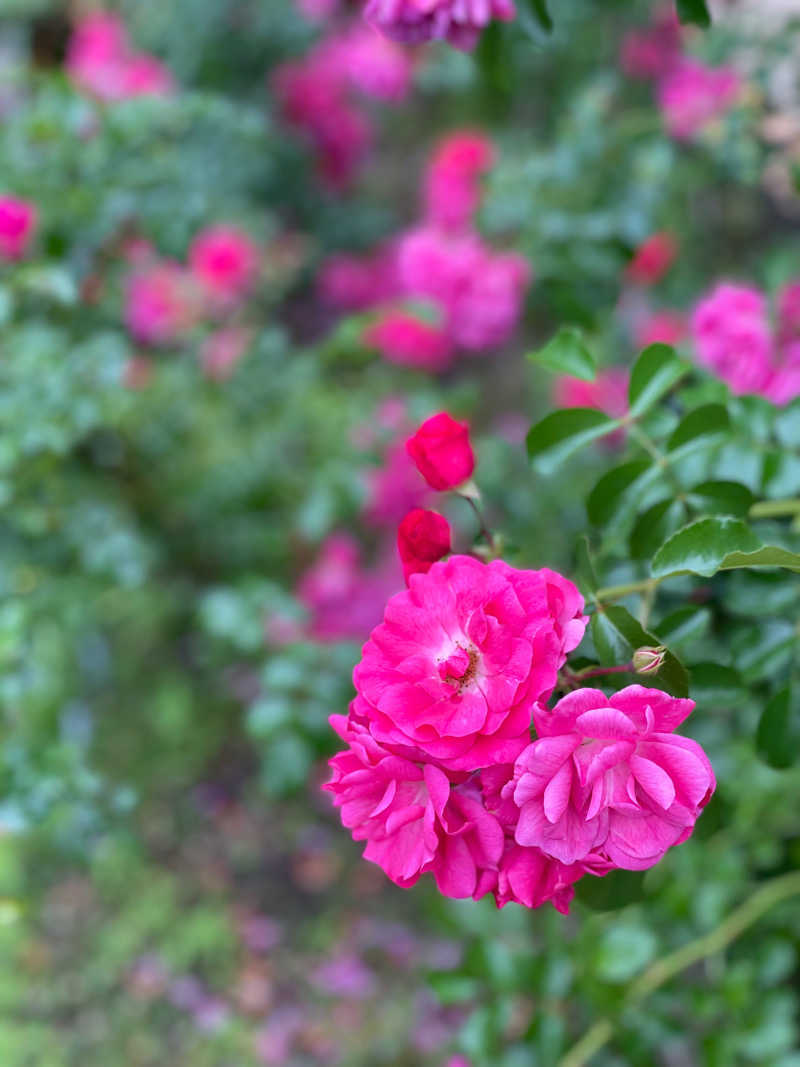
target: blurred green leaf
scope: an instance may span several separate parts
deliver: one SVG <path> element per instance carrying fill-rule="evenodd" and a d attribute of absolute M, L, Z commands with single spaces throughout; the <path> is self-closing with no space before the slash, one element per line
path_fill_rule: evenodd
<path fill-rule="evenodd" d="M 646 412 L 681 379 L 688 369 L 687 365 L 678 358 L 672 347 L 659 343 L 648 346 L 639 356 L 631 373 L 628 398 L 630 416 L 637 417 Z"/>
<path fill-rule="evenodd" d="M 611 469 L 602 476 L 591 491 L 587 500 L 587 511 L 590 521 L 596 525 L 601 526 L 609 522 L 617 509 L 621 499 L 629 489 L 634 488 L 639 478 L 652 467 L 651 460 L 633 460 Z"/>
<path fill-rule="evenodd" d="M 786 769 L 794 764 L 800 754 L 800 718 L 798 718 L 798 705 L 792 706 L 792 690 L 788 686 L 776 693 L 766 706 L 759 721 L 756 737 L 756 746 L 758 753 L 765 762 L 777 769 Z"/>
<path fill-rule="evenodd" d="M 752 492 L 745 486 L 737 482 L 720 480 L 703 482 L 695 486 L 689 491 L 687 498 L 690 503 L 697 508 L 715 514 L 731 515 L 737 517 L 746 517 L 754 499 Z"/>
<path fill-rule="evenodd" d="M 594 380 L 596 373 L 596 363 L 584 340 L 582 332 L 574 327 L 563 327 L 539 350 L 528 353 L 527 359 L 557 373 L 568 375 L 586 381 Z"/>
<path fill-rule="evenodd" d="M 620 870 L 615 870 L 602 877 L 588 875 L 581 879 L 576 886 L 576 899 L 589 908 L 596 911 L 607 911 L 618 910 L 641 900 L 643 896 L 643 885 L 645 872 L 635 872 Z"/>
<path fill-rule="evenodd" d="M 568 456 L 590 442 L 608 434 L 619 427 L 620 423 L 595 409 L 587 408 L 560 409 L 550 414 L 531 428 L 527 438 L 528 455 L 543 473 L 551 472 Z"/>
<path fill-rule="evenodd" d="M 684 23 L 694 24 L 707 29 L 711 24 L 711 18 L 707 7 L 706 0 L 676 0 L 676 6 L 680 20 Z"/>
<path fill-rule="evenodd" d="M 553 25 L 552 19 L 548 12 L 546 0 L 527 0 L 528 6 L 542 28 L 548 32 L 552 31 Z"/>
<path fill-rule="evenodd" d="M 670 453 L 675 452 L 700 438 L 719 435 L 729 428 L 730 422 L 726 408 L 720 404 L 708 404 L 690 411 L 682 420 L 669 439 L 667 447 Z"/>

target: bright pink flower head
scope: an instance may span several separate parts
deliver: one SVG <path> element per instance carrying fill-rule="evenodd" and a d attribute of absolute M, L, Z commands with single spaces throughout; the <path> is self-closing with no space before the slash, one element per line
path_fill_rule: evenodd
<path fill-rule="evenodd" d="M 0 196 L 0 259 L 11 261 L 19 260 L 25 256 L 33 236 L 37 221 L 37 211 L 35 206 L 28 201 L 8 196 Z"/>
<path fill-rule="evenodd" d="M 655 80 L 664 77 L 679 63 L 682 52 L 681 27 L 673 8 L 669 7 L 656 15 L 650 27 L 640 30 L 632 30 L 624 37 L 621 50 L 620 61 L 623 71 L 628 77 L 646 80 Z"/>
<path fill-rule="evenodd" d="M 182 267 L 178 263 L 162 262 L 133 275 L 128 282 L 125 315 L 126 325 L 134 339 L 141 343 L 153 345 L 168 344 L 176 340 L 191 326 L 196 314 L 195 299 L 190 280 Z"/>
<path fill-rule="evenodd" d="M 587 872 L 583 864 L 566 865 L 547 855 L 539 848 L 529 848 L 518 845 L 512 841 L 506 842 L 506 848 L 496 870 L 486 869 L 482 872 L 481 888 L 493 894 L 498 907 L 502 908 L 509 903 L 516 903 L 529 908 L 538 908 L 550 902 L 561 914 L 567 914 L 574 895 L 574 884 Z"/>
<path fill-rule="evenodd" d="M 232 326 L 215 331 L 204 341 L 200 353 L 200 361 L 205 377 L 215 381 L 224 381 L 231 377 L 236 367 L 246 352 L 252 339 L 252 332 L 245 328 Z"/>
<path fill-rule="evenodd" d="M 484 135 L 477 132 L 465 131 L 448 135 L 438 144 L 429 165 L 425 181 L 425 217 L 433 225 L 448 229 L 462 229 L 471 222 L 480 202 L 481 194 L 481 179 L 493 165 L 495 152 L 491 141 Z"/>
<path fill-rule="evenodd" d="M 614 418 L 624 415 L 627 411 L 629 374 L 626 368 L 612 367 L 600 371 L 592 383 L 568 376 L 559 377 L 555 384 L 555 402 L 557 406 L 566 408 L 581 407 L 595 408 Z"/>
<path fill-rule="evenodd" d="M 192 272 L 211 298 L 223 304 L 229 304 L 243 297 L 252 286 L 259 267 L 259 248 L 244 231 L 230 225 L 217 225 L 202 231 L 194 240 L 189 251 L 189 265 Z"/>
<path fill-rule="evenodd" d="M 453 344 L 442 326 L 427 322 L 409 312 L 399 309 L 389 309 L 381 314 L 364 332 L 365 343 L 376 348 L 388 362 L 434 372 L 447 369 L 453 357 Z"/>
<path fill-rule="evenodd" d="M 639 285 L 652 285 L 658 282 L 665 274 L 673 263 L 677 254 L 677 244 L 674 237 L 669 232 L 659 232 L 654 234 L 642 243 L 637 249 L 626 271 L 629 280 Z"/>
<path fill-rule="evenodd" d="M 503 850 L 504 832 L 495 818 L 482 805 L 476 789 L 468 784 L 453 787 L 444 771 L 430 763 L 421 766 L 385 749 L 357 719 L 334 715 L 329 721 L 349 747 L 330 760 L 333 778 L 324 788 L 332 793 L 344 824 L 357 841 L 366 841 L 365 858 L 379 865 L 393 882 L 405 888 L 413 885 L 422 873 L 432 872 L 441 893 L 461 899 L 475 894 L 481 867 L 497 863 Z"/>
<path fill-rule="evenodd" d="M 727 383 L 734 394 L 763 393 L 772 375 L 773 345 L 765 298 L 761 292 L 753 287 L 721 283 L 696 306 L 691 319 L 691 333 L 699 361 Z"/>
<path fill-rule="evenodd" d="M 77 24 L 69 44 L 65 67 L 76 85 L 103 100 L 114 101 L 142 95 L 166 95 L 174 89 L 172 75 L 156 57 L 132 51 L 125 26 L 118 14 L 95 12 L 88 15 Z"/>
<path fill-rule="evenodd" d="M 565 865 L 580 862 L 595 854 L 626 870 L 644 870 L 658 862 L 670 847 L 686 841 L 716 786 L 713 769 L 698 743 L 673 733 L 694 708 L 694 701 L 675 698 L 660 691 L 633 685 L 609 697 L 599 690 L 582 688 L 564 697 L 551 712 L 541 705 L 533 711 L 538 738 L 516 760 L 514 779 L 505 789 L 520 811 L 515 836 L 518 844 L 539 848 Z"/>
<path fill-rule="evenodd" d="M 634 339 L 637 348 L 641 350 L 652 344 L 661 343 L 673 346 L 683 341 L 687 333 L 687 323 L 684 315 L 678 312 L 665 309 L 647 315 L 637 323 L 634 332 Z"/>
<path fill-rule="evenodd" d="M 455 489 L 471 479 L 475 466 L 475 459 L 470 440 L 468 424 L 453 419 L 449 414 L 442 412 L 427 419 L 405 444 L 408 453 L 431 488 L 440 491 Z"/>
<path fill-rule="evenodd" d="M 475 46 L 482 30 L 495 18 L 504 21 L 511 21 L 517 14 L 512 0 L 366 0 L 365 17 L 392 39 L 413 45 L 432 39 L 445 39 L 458 48 L 470 50 Z"/>
<path fill-rule="evenodd" d="M 130 56 L 121 69 L 121 92 L 124 99 L 142 96 L 166 96 L 175 90 L 174 80 L 171 73 L 161 61 L 152 55 L 141 53 L 135 53 Z"/>
<path fill-rule="evenodd" d="M 413 758 L 428 758 L 451 770 L 469 770 L 512 761 L 528 743 L 532 702 L 549 698 L 567 654 L 579 644 L 586 626 L 582 598 L 574 585 L 553 571 L 519 571 L 498 560 L 485 564 L 471 557 L 456 555 L 434 564 L 426 574 L 412 574 L 408 591 L 397 594 L 387 604 L 383 623 L 374 629 L 353 675 L 358 694 L 352 714 L 367 722 L 374 739 Z"/>
<path fill-rule="evenodd" d="M 434 564 L 452 551 L 450 526 L 446 518 L 438 513 L 430 510 L 416 508 L 408 513 L 400 524 L 397 537 L 398 551 L 407 583 L 414 573 L 427 573 Z"/>
<path fill-rule="evenodd" d="M 315 562 L 302 578 L 298 586 L 298 597 L 311 614 L 310 633 L 321 641 L 333 641 L 347 639 L 363 639 L 380 618 L 387 599 L 402 586 L 402 577 L 394 551 L 389 553 L 372 568 L 365 567 L 362 561 L 360 548 L 357 542 L 347 534 L 333 534 L 325 541 Z"/>
<path fill-rule="evenodd" d="M 794 281 L 782 287 L 777 296 L 777 333 L 778 343 L 782 346 L 800 340 L 800 281 Z"/>
<path fill-rule="evenodd" d="M 342 75 L 355 90 L 373 98 L 399 103 L 407 96 L 410 89 L 413 69 L 412 60 L 408 52 L 367 25 L 357 25 L 341 36 L 328 41 L 324 47 L 332 62 L 338 65 Z"/>
<path fill-rule="evenodd" d="M 691 138 L 711 122 L 725 114 L 733 104 L 740 90 L 741 83 L 737 71 L 729 67 L 710 68 L 695 60 L 685 59 L 660 83 L 658 90 L 659 104 L 669 133 L 677 139 L 686 140 Z"/>

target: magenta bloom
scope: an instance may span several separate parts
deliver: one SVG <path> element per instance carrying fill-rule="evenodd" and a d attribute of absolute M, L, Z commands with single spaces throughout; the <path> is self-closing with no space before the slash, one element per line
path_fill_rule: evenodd
<path fill-rule="evenodd" d="M 414 573 L 427 573 L 433 564 L 452 552 L 450 526 L 446 519 L 435 511 L 417 508 L 409 512 L 400 523 L 397 541 L 399 554 L 406 583 Z"/>
<path fill-rule="evenodd" d="M 399 309 L 391 309 L 382 313 L 364 332 L 364 343 L 375 347 L 388 362 L 421 369 L 432 373 L 446 369 L 452 361 L 453 345 L 443 327 L 423 320 L 412 313 Z"/>
<path fill-rule="evenodd" d="M 331 716 L 331 724 L 349 747 L 329 761 L 334 777 L 324 788 L 332 793 L 343 822 L 357 841 L 366 841 L 364 857 L 380 866 L 391 880 L 403 887 L 413 886 L 421 874 L 430 871 L 436 879 L 439 890 L 446 895 L 461 898 L 473 896 L 477 888 L 480 868 L 497 863 L 503 850 L 504 834 L 499 822 L 482 806 L 476 788 L 468 784 L 454 787 L 444 771 L 430 763 L 422 766 L 391 752 L 375 740 L 368 729 L 352 717 Z"/>
<path fill-rule="evenodd" d="M 37 221 L 37 211 L 35 206 L 28 201 L 10 196 L 0 196 L 0 260 L 15 261 L 23 258 L 26 254 L 34 233 Z"/>
<path fill-rule="evenodd" d="M 414 44 L 433 39 L 445 39 L 458 48 L 470 50 L 475 46 L 482 30 L 494 19 L 509 21 L 517 14 L 512 0 L 366 0 L 365 17 L 391 38 L 405 43 Z"/>
<path fill-rule="evenodd" d="M 447 412 L 441 412 L 426 419 L 412 436 L 406 442 L 406 451 L 430 487 L 438 491 L 457 489 L 471 478 L 475 464 L 468 423 L 455 420 Z"/>
<path fill-rule="evenodd" d="M 644 80 L 655 80 L 664 77 L 680 62 L 682 51 L 682 34 L 681 27 L 674 9 L 670 6 L 657 13 L 648 28 L 630 31 L 623 39 L 620 57 L 620 63 L 623 71 L 627 76 Z"/>
<path fill-rule="evenodd" d="M 691 333 L 699 361 L 727 383 L 734 394 L 764 393 L 771 379 L 773 359 L 773 343 L 765 299 L 761 291 L 749 286 L 721 283 L 696 306 L 691 321 Z"/>
<path fill-rule="evenodd" d="M 439 143 L 429 164 L 425 180 L 424 194 L 426 219 L 431 225 L 448 230 L 458 230 L 467 227 L 471 222 L 480 202 L 481 192 L 481 178 L 493 165 L 495 153 L 491 141 L 479 132 L 464 131 L 450 134 Z"/>
<path fill-rule="evenodd" d="M 539 705 L 533 713 L 539 739 L 525 749 L 516 761 L 513 782 L 505 788 L 520 811 L 515 837 L 519 845 L 537 847 L 565 865 L 580 862 L 595 854 L 624 869 L 641 870 L 655 865 L 669 848 L 686 840 L 716 786 L 712 767 L 698 743 L 672 733 L 694 708 L 694 701 L 670 697 L 667 693 L 634 685 L 608 697 L 600 690 L 582 689 L 565 696 L 551 712 Z"/>
<path fill-rule="evenodd" d="M 407 452 L 404 441 L 398 440 L 391 443 L 383 455 L 381 466 L 367 469 L 366 480 L 368 495 L 364 511 L 365 519 L 377 526 L 397 524 L 407 512 L 425 502 L 429 494 L 428 488 Z"/>
<path fill-rule="evenodd" d="M 408 52 L 370 27 L 362 24 L 328 40 L 319 52 L 341 72 L 341 76 L 357 91 L 373 98 L 397 103 L 405 99 L 410 89 L 413 69 L 412 60 Z"/>
<path fill-rule="evenodd" d="M 143 344 L 159 345 L 173 343 L 190 327 L 196 316 L 195 298 L 188 275 L 178 263 L 164 261 L 133 275 L 128 282 L 125 315 L 126 325 L 134 339 Z"/>
<path fill-rule="evenodd" d="M 373 307 L 395 296 L 397 289 L 394 255 L 392 249 L 379 249 L 374 255 L 364 256 L 341 254 L 330 257 L 322 266 L 318 279 L 318 292 L 323 301 L 331 307 L 343 311 L 358 311 Z"/>
<path fill-rule="evenodd" d="M 395 595 L 387 604 L 383 623 L 374 630 L 353 673 L 361 715 L 367 716 L 374 739 L 416 758 L 427 757 L 452 770 L 472 770 L 513 760 L 528 743 L 532 702 L 549 698 L 568 652 L 580 644 L 586 625 L 582 598 L 574 585 L 553 571 L 519 571 L 498 560 L 486 565 L 471 557 L 456 555 L 433 565 L 428 573 L 411 575 L 409 590 Z"/>
<path fill-rule="evenodd" d="M 120 17 L 113 13 L 99 11 L 88 15 L 78 23 L 70 40 L 65 68 L 77 86 L 104 101 L 115 101 L 143 95 L 166 95 L 174 89 L 172 75 L 158 59 L 148 54 L 134 51 L 131 47 L 126 28 Z"/>
<path fill-rule="evenodd" d="M 659 232 L 652 235 L 639 245 L 626 271 L 627 276 L 632 282 L 642 285 L 654 285 L 663 277 L 675 260 L 677 253 L 677 244 L 674 237 L 668 232 Z"/>
<path fill-rule="evenodd" d="M 687 140 L 693 137 L 707 125 L 727 112 L 735 101 L 740 89 L 740 79 L 738 73 L 730 67 L 710 68 L 695 60 L 685 59 L 660 83 L 658 90 L 659 103 L 668 132 L 678 140 Z"/>
<path fill-rule="evenodd" d="M 227 306 L 243 297 L 252 286 L 259 266 L 260 253 L 258 247 L 244 231 L 229 225 L 216 225 L 202 231 L 194 240 L 189 251 L 189 265 L 192 273 L 212 299 L 219 304 Z"/>
<path fill-rule="evenodd" d="M 636 324 L 634 332 L 634 340 L 638 349 L 643 349 L 654 343 L 662 343 L 673 346 L 678 344 L 685 338 L 687 331 L 685 316 L 679 312 L 665 309 L 649 313 Z"/>
<path fill-rule="evenodd" d="M 627 398 L 629 375 L 627 369 L 620 367 L 612 367 L 600 371 L 593 382 L 589 382 L 569 376 L 562 376 L 557 379 L 555 385 L 555 402 L 557 406 L 566 408 L 581 407 L 595 408 L 614 418 L 625 415 L 629 403 Z"/>

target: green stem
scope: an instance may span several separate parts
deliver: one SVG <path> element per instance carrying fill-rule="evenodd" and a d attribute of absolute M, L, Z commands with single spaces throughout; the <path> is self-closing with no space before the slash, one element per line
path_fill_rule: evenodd
<path fill-rule="evenodd" d="M 758 502 L 751 507 L 748 514 L 752 518 L 760 518 L 779 517 L 779 516 L 800 514 L 800 497 L 795 499 L 779 500 L 769 500 Z"/>
<path fill-rule="evenodd" d="M 800 872 L 793 872 L 768 881 L 712 931 L 660 959 L 632 984 L 623 999 L 623 1006 L 628 1007 L 639 1003 L 676 975 L 701 960 L 720 952 L 743 933 L 764 914 L 778 903 L 800 893 Z M 597 1021 L 559 1062 L 558 1067 L 583 1067 L 613 1036 L 617 1024 L 608 1018 Z"/>
<path fill-rule="evenodd" d="M 618 600 L 635 593 L 644 593 L 648 594 L 655 590 L 663 579 L 648 578 L 624 584 L 602 588 L 596 592 L 595 598 L 599 603 Z"/>

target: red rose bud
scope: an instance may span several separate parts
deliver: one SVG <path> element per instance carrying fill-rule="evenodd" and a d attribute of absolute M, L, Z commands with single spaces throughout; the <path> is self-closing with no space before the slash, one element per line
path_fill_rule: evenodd
<path fill-rule="evenodd" d="M 451 532 L 449 524 L 443 516 L 434 511 L 418 508 L 408 513 L 399 526 L 397 542 L 405 579 L 407 584 L 411 575 L 417 573 L 427 573 L 433 564 L 451 552 Z"/>
<path fill-rule="evenodd" d="M 471 478 L 475 465 L 475 460 L 469 437 L 468 423 L 455 421 L 449 414 L 443 412 L 433 416 L 424 422 L 417 431 L 406 443 L 408 453 L 429 485 L 435 490 L 444 491 L 459 487 Z"/>
<path fill-rule="evenodd" d="M 643 647 L 636 650 L 633 655 L 633 664 L 635 672 L 642 675 L 657 673 L 663 664 L 666 654 L 666 650 L 664 646 L 658 646 L 654 647 Z"/>
<path fill-rule="evenodd" d="M 639 246 L 627 269 L 627 277 L 635 283 L 643 285 L 652 285 L 658 282 L 664 275 L 672 264 L 677 254 L 677 246 L 673 237 L 668 232 L 659 232 L 651 236 Z"/>

